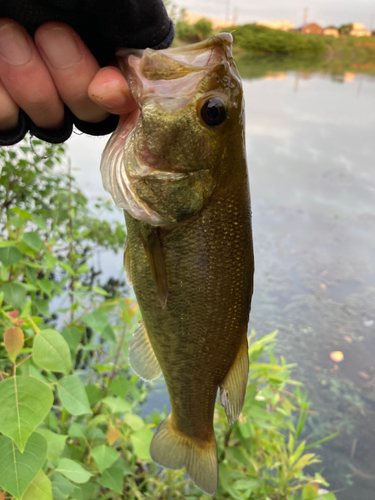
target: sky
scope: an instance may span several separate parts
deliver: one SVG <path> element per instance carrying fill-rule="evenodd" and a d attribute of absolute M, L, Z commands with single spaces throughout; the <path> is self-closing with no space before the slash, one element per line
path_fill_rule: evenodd
<path fill-rule="evenodd" d="M 256 0 L 229 0 L 229 18 L 233 19 L 234 9 L 238 8 L 238 24 L 265 20 L 270 21 L 288 19 L 295 23 L 296 27 L 301 26 L 305 8 L 309 8 L 308 17 L 308 23 L 315 22 L 324 27 L 330 25 L 338 26 L 352 22 L 359 22 L 364 23 L 367 29 L 375 29 L 375 0 Z M 225 19 L 228 0 L 173 0 L 175 4 L 189 11 L 199 13 L 209 17 Z"/>

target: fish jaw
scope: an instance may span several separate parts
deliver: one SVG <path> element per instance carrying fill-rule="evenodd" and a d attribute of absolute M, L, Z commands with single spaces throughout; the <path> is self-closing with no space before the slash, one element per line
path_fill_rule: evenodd
<path fill-rule="evenodd" d="M 112 196 L 115 203 L 137 219 L 154 226 L 170 227 L 196 214 L 207 204 L 217 185 L 217 176 L 224 147 L 227 125 L 211 129 L 201 122 L 200 111 L 204 103 L 210 98 L 217 96 L 238 114 L 242 111 L 238 108 L 242 92 L 239 77 L 231 56 L 231 34 L 221 34 L 201 43 L 186 47 L 156 51 L 151 49 L 141 50 L 122 50 L 118 52 L 120 66 L 127 80 L 131 91 L 140 108 L 121 120 L 102 155 L 101 169 L 104 187 Z"/>

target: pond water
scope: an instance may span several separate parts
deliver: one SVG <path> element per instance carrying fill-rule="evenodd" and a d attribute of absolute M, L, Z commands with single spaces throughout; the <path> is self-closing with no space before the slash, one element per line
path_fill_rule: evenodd
<path fill-rule="evenodd" d="M 339 430 L 339 437 L 322 445 L 317 451 L 323 459 L 318 468 L 330 483 L 339 500 L 374 500 L 375 494 L 375 143 L 375 77 L 349 74 L 339 78 L 317 73 L 269 73 L 261 79 L 245 80 L 247 153 L 251 188 L 256 265 L 255 286 L 250 325 L 260 335 L 279 329 L 277 352 L 289 362 L 299 362 L 293 376 L 304 382 L 314 411 L 307 421 L 306 435 L 314 441 Z M 102 189 L 98 167 L 105 140 L 74 136 L 69 142 L 74 172 L 85 194 L 90 197 L 107 196 Z M 97 259 L 105 277 L 122 275 L 122 255 L 103 254 Z M 168 401 L 165 393 L 155 390 L 146 408 L 160 407 Z M 332 351 L 343 351 L 344 361 L 335 364 L 329 356 Z M 121 212 L 116 215 L 123 220 Z"/>

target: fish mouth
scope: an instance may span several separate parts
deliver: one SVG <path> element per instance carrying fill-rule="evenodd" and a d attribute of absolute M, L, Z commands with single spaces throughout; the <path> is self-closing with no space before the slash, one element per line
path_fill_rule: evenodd
<path fill-rule="evenodd" d="M 233 65 L 233 60 L 231 50 L 233 39 L 232 35 L 228 33 L 221 33 L 201 42 L 187 46 L 164 49 L 159 51 L 151 49 L 140 50 L 128 49 L 119 49 L 116 53 L 120 67 L 127 81 L 133 96 L 141 109 L 150 97 L 162 107 L 171 111 L 176 110 L 186 105 L 195 93 L 200 80 L 216 66 L 225 62 Z"/>
<path fill-rule="evenodd" d="M 172 220 L 166 220 L 139 198 L 137 194 L 136 184 L 147 178 L 157 179 L 161 181 L 176 182 L 188 177 L 189 173 L 176 171 L 173 166 L 161 163 L 153 154 L 145 141 L 139 141 L 137 137 L 137 126 L 142 120 L 143 109 L 151 101 L 164 111 L 172 113 L 187 105 L 197 92 L 197 87 L 204 77 L 219 65 L 233 65 L 231 50 L 233 38 L 229 33 L 223 33 L 189 46 L 170 48 L 158 51 L 151 49 L 140 50 L 134 49 L 118 49 L 117 54 L 119 65 L 127 81 L 131 92 L 139 107 L 130 113 L 121 117 L 117 128 L 111 137 L 102 154 L 101 171 L 104 189 L 110 193 L 116 205 L 124 209 L 134 217 L 154 226 L 169 226 Z"/>

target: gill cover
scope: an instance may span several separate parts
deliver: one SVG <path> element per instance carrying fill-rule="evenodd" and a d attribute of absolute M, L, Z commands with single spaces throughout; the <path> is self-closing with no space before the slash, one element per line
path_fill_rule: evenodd
<path fill-rule="evenodd" d="M 232 36 L 224 33 L 192 46 L 158 51 L 147 49 L 143 51 L 122 49 L 118 52 L 119 62 L 139 109 L 121 118 L 118 127 L 111 137 L 102 155 L 101 170 L 104 188 L 111 194 L 116 205 L 124 209 L 134 218 L 155 226 L 170 226 L 199 212 L 206 204 L 214 190 L 225 143 L 226 122 L 230 117 L 230 108 L 237 105 L 237 100 L 232 96 L 240 91 L 240 81 L 231 56 Z"/>

